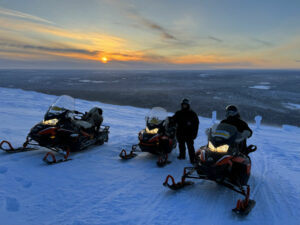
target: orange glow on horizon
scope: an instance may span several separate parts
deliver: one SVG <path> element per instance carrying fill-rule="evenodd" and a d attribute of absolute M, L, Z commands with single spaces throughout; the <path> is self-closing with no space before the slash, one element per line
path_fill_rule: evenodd
<path fill-rule="evenodd" d="M 101 59 L 102 63 L 107 63 L 108 61 L 107 57 L 103 56 Z"/>

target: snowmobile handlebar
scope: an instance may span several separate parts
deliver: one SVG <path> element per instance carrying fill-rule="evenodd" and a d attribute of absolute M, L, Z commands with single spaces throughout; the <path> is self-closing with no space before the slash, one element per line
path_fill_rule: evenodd
<path fill-rule="evenodd" d="M 72 113 L 83 115 L 85 114 L 83 113 L 75 110 L 71 112 L 74 112 Z"/>

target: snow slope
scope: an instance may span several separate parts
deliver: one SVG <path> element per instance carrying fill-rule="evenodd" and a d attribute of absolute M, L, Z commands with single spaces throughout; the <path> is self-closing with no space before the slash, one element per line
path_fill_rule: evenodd
<path fill-rule="evenodd" d="M 167 189 L 161 185 L 167 175 L 172 174 L 177 180 L 181 176 L 183 167 L 189 165 L 188 161 L 178 161 L 176 157 L 178 153 L 177 148 L 170 156 L 172 163 L 164 168 L 156 168 L 156 157 L 143 153 L 131 161 L 124 162 L 119 159 L 118 155 L 122 147 L 128 148 L 137 141 L 137 132 L 144 127 L 144 117 L 148 110 L 139 108 L 111 105 L 81 100 L 77 100 L 77 110 L 86 111 L 96 104 L 104 109 L 104 123 L 111 126 L 110 140 L 105 145 L 89 149 L 83 152 L 71 155 L 72 160 L 68 162 L 50 166 L 41 162 L 46 150 L 14 154 L 0 153 L 0 224 L 7 225 L 15 225 L 20 224 L 37 225 L 46 224 L 53 225 L 62 224 L 70 225 L 117 224 L 289 224 L 300 224 L 300 129 L 292 126 L 285 126 L 281 128 L 262 126 L 260 130 L 256 130 L 249 142 L 257 144 L 259 150 L 252 154 L 252 176 L 249 182 L 252 188 L 252 197 L 257 203 L 252 212 L 246 217 L 242 218 L 232 214 L 231 210 L 240 196 L 212 182 L 200 181 L 191 186 L 176 192 Z M 16 146 L 22 144 L 28 131 L 33 125 L 41 120 L 50 103 L 55 100 L 55 96 L 13 89 L 0 88 L 0 140 L 5 139 L 9 140 Z M 211 125 L 211 119 L 200 118 L 201 124 L 198 138 L 195 147 L 206 144 L 205 129 Z"/>

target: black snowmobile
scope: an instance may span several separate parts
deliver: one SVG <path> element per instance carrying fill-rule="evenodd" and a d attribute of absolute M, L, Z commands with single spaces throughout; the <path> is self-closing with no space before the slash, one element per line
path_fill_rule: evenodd
<path fill-rule="evenodd" d="M 102 115 L 102 109 L 95 107 L 85 114 L 74 110 L 75 102 L 74 98 L 64 95 L 58 98 L 54 104 L 50 106 L 44 117 L 44 120 L 34 126 L 30 131 L 23 146 L 15 149 L 9 142 L 4 140 L 0 144 L 0 149 L 5 151 L 8 153 L 13 153 L 30 151 L 39 149 L 37 146 L 43 147 L 52 150 L 46 154 L 43 160 L 49 164 L 67 161 L 69 156 L 70 152 L 80 151 L 92 145 L 102 145 L 103 143 L 108 141 L 109 126 L 100 126 L 103 120 Z M 51 151 L 59 153 L 63 155 L 63 159 L 57 160 L 55 156 Z M 9 148 L 4 148 L 3 144 L 7 144 Z M 52 160 L 47 159 L 51 155 Z"/>
<path fill-rule="evenodd" d="M 158 166 L 162 167 L 169 163 L 168 158 L 168 154 L 176 147 L 177 143 L 175 135 L 176 133 L 176 124 L 173 122 L 171 117 L 168 117 L 167 111 L 163 108 L 159 107 L 153 107 L 145 118 L 146 122 L 146 128 L 140 131 L 138 135 L 139 143 L 132 146 L 131 153 L 127 154 L 124 148 L 119 155 L 123 159 L 131 159 L 137 156 L 136 152 L 148 152 L 159 156 L 157 163 Z"/>
<path fill-rule="evenodd" d="M 168 175 L 163 185 L 175 190 L 182 188 L 193 183 L 189 181 L 185 181 L 189 178 L 194 179 L 200 179 L 211 180 L 245 196 L 245 200 L 238 200 L 237 205 L 233 210 L 237 214 L 245 215 L 249 213 L 255 204 L 254 200 L 249 199 L 250 191 L 250 187 L 247 183 L 250 176 L 251 166 L 251 161 L 248 153 L 256 151 L 256 146 L 252 145 L 249 146 L 245 149 L 240 149 L 242 139 L 240 134 L 234 126 L 227 124 L 220 124 L 214 128 L 210 128 L 208 131 L 208 144 L 199 149 L 196 154 L 197 161 L 193 167 L 185 167 L 181 182 L 175 183 L 174 178 L 170 175 Z M 172 184 L 167 183 L 171 178 Z"/>

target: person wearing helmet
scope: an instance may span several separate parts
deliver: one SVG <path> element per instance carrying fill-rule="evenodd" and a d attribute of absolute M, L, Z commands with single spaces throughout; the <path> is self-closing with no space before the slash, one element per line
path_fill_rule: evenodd
<path fill-rule="evenodd" d="M 195 162 L 195 158 L 194 139 L 197 137 L 199 124 L 199 120 L 197 115 L 190 107 L 190 101 L 187 99 L 183 99 L 181 103 L 181 110 L 177 111 L 173 117 L 173 118 L 177 125 L 177 130 L 176 135 L 179 145 L 180 155 L 179 153 L 178 159 L 185 159 L 186 153 L 186 145 L 187 145 L 189 153 L 190 160 L 191 164 Z"/>
<path fill-rule="evenodd" d="M 246 139 L 251 137 L 253 132 L 252 131 L 249 127 L 247 123 L 240 118 L 240 114 L 238 108 L 234 105 L 228 105 L 226 108 L 226 119 L 222 120 L 221 123 L 224 123 L 232 125 L 236 127 L 239 133 L 240 132 L 241 133 L 240 148 L 241 152 L 246 152 L 247 146 Z"/>

